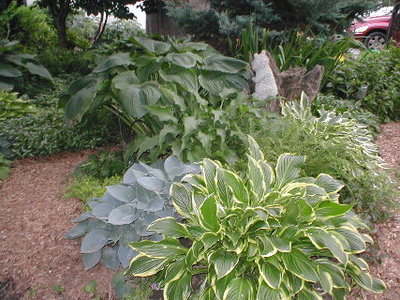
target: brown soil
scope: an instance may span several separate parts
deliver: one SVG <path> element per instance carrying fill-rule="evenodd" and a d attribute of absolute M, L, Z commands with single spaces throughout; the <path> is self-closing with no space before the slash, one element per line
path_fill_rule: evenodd
<path fill-rule="evenodd" d="M 74 218 L 80 213 L 82 205 L 77 199 L 65 199 L 62 195 L 76 165 L 85 159 L 89 152 L 82 153 L 67 153 L 39 159 L 25 159 L 14 162 L 11 177 L 6 180 L 0 188 L 0 282 L 7 282 L 10 278 L 15 285 L 15 290 L 10 292 L 24 295 L 23 299 L 91 299 L 91 295 L 84 292 L 83 288 L 92 280 L 96 281 L 100 295 L 108 297 L 113 272 L 103 267 L 98 266 L 88 271 L 84 271 L 80 251 L 80 241 L 76 240 L 72 241 L 64 239 L 64 235 L 71 226 L 70 220 Z M 64 289 L 62 293 L 57 294 L 57 288 Z"/>
<path fill-rule="evenodd" d="M 75 166 L 87 156 L 88 152 L 82 153 L 67 153 L 45 158 L 19 160 L 14 163 L 12 175 L 0 188 L 0 282 L 12 282 L 13 295 L 22 294 L 24 299 L 91 299 L 91 296 L 82 291 L 91 279 L 97 281 L 99 294 L 106 299 L 112 294 L 110 285 L 113 272 L 100 266 L 84 272 L 80 252 L 80 241 L 71 241 L 64 239 L 64 235 L 71 226 L 70 220 L 77 216 L 81 210 L 81 203 L 74 199 L 64 199 L 62 194 Z M 400 298 L 400 213 L 384 223 L 378 225 L 374 238 L 379 249 L 375 252 L 371 251 L 377 262 L 371 265 L 371 273 L 387 282 L 388 289 L 384 294 L 376 295 L 362 291 L 353 293 L 352 299 L 384 300 L 396 300 Z M 382 133 L 377 142 L 383 157 L 392 167 L 400 167 L 400 123 L 391 123 L 382 126 Z M 61 286 L 64 290 L 60 295 L 54 290 Z"/>
<path fill-rule="evenodd" d="M 357 291 L 352 295 L 351 299 L 375 300 L 396 300 L 400 299 L 400 213 L 397 213 L 389 220 L 381 224 L 377 225 L 373 237 L 376 247 L 372 248 L 369 254 L 374 261 L 371 265 L 371 273 L 375 276 L 385 281 L 389 288 L 382 294 L 374 294 L 363 291 Z M 382 131 L 377 141 L 381 155 L 389 165 L 391 167 L 397 169 L 400 167 L 400 123 L 389 123 L 382 126 Z"/>

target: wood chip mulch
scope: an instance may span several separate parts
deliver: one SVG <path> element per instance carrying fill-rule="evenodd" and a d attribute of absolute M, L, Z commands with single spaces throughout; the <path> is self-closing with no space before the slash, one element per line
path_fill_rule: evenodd
<path fill-rule="evenodd" d="M 48 300 L 57 299 L 92 299 L 91 295 L 82 291 L 91 279 L 97 281 L 98 293 L 104 299 L 108 299 L 110 294 L 113 272 L 103 267 L 98 266 L 88 271 L 84 271 L 80 251 L 80 241 L 76 240 L 71 241 L 64 238 L 64 234 L 71 228 L 70 220 L 78 216 L 83 206 L 77 199 L 65 199 L 62 195 L 76 165 L 87 157 L 88 151 L 81 153 L 66 153 L 44 158 L 19 160 L 14 163 L 11 177 L 6 180 L 0 188 L 0 282 L 13 281 L 14 291 L 7 291 L 12 294 L 24 295 L 22 299 L 44 299 Z"/>
<path fill-rule="evenodd" d="M 88 152 L 81 153 L 66 153 L 44 158 L 19 160 L 14 163 L 12 174 L 0 187 L 0 282 L 12 282 L 14 295 L 24 295 L 23 299 L 89 299 L 93 298 L 82 290 L 92 280 L 97 281 L 99 294 L 105 300 L 112 294 L 110 285 L 113 272 L 100 266 L 84 272 L 80 252 L 80 241 L 71 241 L 64 239 L 64 235 L 71 226 L 70 220 L 79 215 L 82 205 L 77 199 L 64 199 L 62 195 L 75 166 L 87 156 Z M 386 222 L 378 225 L 374 239 L 379 248 L 374 255 L 378 262 L 371 265 L 371 272 L 386 282 L 389 288 L 384 294 L 376 295 L 362 291 L 352 295 L 351 299 L 382 300 L 400 300 L 400 213 Z M 390 123 L 382 126 L 382 133 L 377 141 L 383 158 L 393 167 L 400 167 L 400 123 Z M 57 294 L 57 287 L 62 287 L 63 292 Z"/>

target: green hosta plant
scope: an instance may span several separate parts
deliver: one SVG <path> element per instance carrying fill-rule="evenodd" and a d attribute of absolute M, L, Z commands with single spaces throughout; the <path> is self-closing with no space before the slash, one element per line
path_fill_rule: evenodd
<path fill-rule="evenodd" d="M 249 78 L 248 63 L 222 55 L 206 44 L 171 40 L 167 42 L 153 40 L 143 37 L 137 37 L 131 40 L 131 52 L 114 54 L 106 58 L 87 76 L 72 83 L 69 89 L 61 99 L 68 119 L 79 121 L 84 114 L 99 105 L 103 105 L 116 114 L 136 133 L 135 141 L 128 146 L 128 154 L 135 154 L 135 158 L 140 158 L 142 154 L 149 151 L 152 159 L 169 151 L 186 161 L 196 161 L 204 157 L 213 155 L 227 161 L 233 160 L 235 153 L 229 145 L 235 137 L 235 125 L 242 112 L 246 112 L 246 96 L 241 92 L 249 90 L 247 79 Z"/>
<path fill-rule="evenodd" d="M 284 154 L 279 157 L 274 167 L 266 162 L 262 153 L 254 140 L 249 137 L 250 145 L 248 159 L 248 169 L 244 178 L 222 167 L 220 163 L 207 159 L 202 162 L 202 174 L 185 176 L 182 183 L 173 184 L 170 191 L 174 207 L 186 221 L 180 222 L 171 217 L 155 220 L 147 230 L 164 235 L 162 241 L 146 241 L 130 243 L 131 247 L 140 254 L 132 260 L 127 273 L 136 276 L 150 276 L 158 273 L 159 282 L 164 288 L 164 299 L 189 299 L 193 293 L 191 277 L 196 276 L 204 280 L 200 290 L 200 299 L 244 299 L 248 300 L 283 299 L 321 299 L 325 293 L 336 299 L 343 299 L 354 283 L 374 292 L 383 292 L 386 284 L 368 274 L 368 264 L 356 255 L 366 250 L 366 243 L 373 242 L 369 236 L 357 230 L 367 228 L 352 211 L 351 206 L 338 203 L 338 192 L 343 186 L 327 174 L 321 174 L 316 178 L 299 178 L 300 169 L 306 157 Z M 179 238 L 190 239 L 190 247 L 179 242 Z"/>
<path fill-rule="evenodd" d="M 28 71 L 31 75 L 36 75 L 49 80 L 52 80 L 52 77 L 48 70 L 36 62 L 35 55 L 23 53 L 18 49 L 18 41 L 0 40 L 0 88 L 7 89 L 12 89 L 19 78 L 20 78 L 24 75 L 21 71 Z"/>
<path fill-rule="evenodd" d="M 141 163 L 135 163 L 125 174 L 123 180 L 119 185 L 109 186 L 103 197 L 92 199 L 88 202 L 90 209 L 72 221 L 78 224 L 67 233 L 66 237 L 72 239 L 83 237 L 81 248 L 85 269 L 90 269 L 99 262 L 103 263 L 106 267 L 116 270 L 121 266 L 125 268 L 129 266 L 129 261 L 137 254 L 128 246 L 128 242 L 145 239 L 158 240 L 160 236 L 145 229 L 150 223 L 159 218 L 174 215 L 174 211 L 168 193 L 171 183 L 180 181 L 184 175 L 199 172 L 198 166 L 183 163 L 174 157 L 170 157 L 151 166 Z"/>
<path fill-rule="evenodd" d="M 20 117 L 30 113 L 34 113 L 35 110 L 33 105 L 27 101 L 19 98 L 17 93 L 11 93 L 4 90 L 0 88 L 0 121 L 3 121 L 7 119 Z"/>

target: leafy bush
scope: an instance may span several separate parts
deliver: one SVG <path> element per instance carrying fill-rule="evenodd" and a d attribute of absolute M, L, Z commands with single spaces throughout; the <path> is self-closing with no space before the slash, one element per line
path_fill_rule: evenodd
<path fill-rule="evenodd" d="M 72 83 L 62 100 L 64 104 L 67 118 L 78 120 L 86 113 L 101 104 L 106 106 L 125 121 L 136 134 L 135 140 L 128 148 L 128 153 L 133 153 L 137 159 L 145 152 L 150 151 L 150 157 L 153 161 L 160 155 L 171 151 L 174 155 L 188 161 L 195 161 L 209 155 L 228 161 L 235 160 L 236 153 L 230 146 L 236 138 L 235 126 L 243 113 L 247 112 L 246 96 L 240 92 L 248 89 L 248 64 L 242 61 L 223 56 L 206 44 L 202 43 L 182 42 L 173 40 L 168 42 L 157 41 L 142 37 L 137 37 L 131 40 L 131 52 L 114 54 L 106 59 L 87 76 Z"/>
<path fill-rule="evenodd" d="M 11 93 L 4 90 L 0 88 L 0 121 L 4 121 L 7 119 L 19 117 L 35 112 L 33 105 L 29 102 L 25 100 L 18 98 L 18 93 Z"/>
<path fill-rule="evenodd" d="M 6 139 L 10 144 L 11 158 L 32 157 L 36 157 L 48 155 L 63 151 L 75 151 L 102 146 L 112 143 L 118 142 L 118 135 L 114 134 L 115 128 L 110 128 L 110 122 L 106 120 L 112 116 L 101 114 L 97 115 L 93 115 L 87 120 L 75 126 L 72 126 L 65 123 L 62 110 L 50 107 L 48 108 L 38 108 L 36 114 L 13 119 L 10 119 L 0 122 L 0 139 Z"/>
<path fill-rule="evenodd" d="M 343 185 L 325 173 L 315 177 L 299 178 L 300 169 L 305 161 L 305 157 L 288 154 L 280 155 L 274 168 L 266 162 L 257 144 L 251 138 L 248 159 L 248 169 L 243 178 L 231 171 L 223 168 L 219 162 L 205 159 L 202 164 L 202 175 L 188 175 L 182 180 L 190 185 L 174 183 L 170 188 L 174 207 L 187 222 L 179 222 L 170 217 L 159 219 L 150 224 L 148 230 L 162 234 L 164 238 L 160 241 L 144 241 L 130 243 L 131 248 L 140 253 L 132 261 L 127 274 L 144 277 L 157 274 L 164 291 L 164 299 L 191 299 L 193 277 L 198 276 L 203 280 L 200 290 L 200 299 L 320 299 L 327 293 L 335 299 L 343 299 L 354 284 L 375 292 L 383 292 L 386 284 L 367 273 L 368 264 L 356 255 L 366 250 L 366 243 L 373 242 L 369 236 L 357 230 L 367 228 L 351 210 L 352 206 L 338 203 L 339 191 Z M 191 243 L 189 247 L 182 245 L 177 238 L 189 239 Z"/>
<path fill-rule="evenodd" d="M 0 182 L 8 177 L 10 172 L 10 167 L 12 162 L 8 160 L 0 153 Z"/>
<path fill-rule="evenodd" d="M 79 165 L 75 171 L 75 175 L 84 175 L 89 176 L 100 179 L 103 179 L 118 175 L 123 175 L 127 168 L 127 165 L 123 158 L 122 152 L 116 152 L 102 151 L 97 154 L 93 154 L 89 155 L 88 159 Z"/>
<path fill-rule="evenodd" d="M 35 55 L 28 54 L 24 53 L 19 49 L 18 45 L 19 41 L 0 40 L 0 88 L 7 89 L 12 89 L 19 78 L 23 76 L 21 69 L 24 71 L 28 71 L 30 74 L 39 76 L 48 80 L 52 80 L 52 76 L 50 74 L 47 69 L 37 63 L 35 59 Z"/>
<path fill-rule="evenodd" d="M 186 174 L 199 172 L 197 166 L 184 164 L 174 157 L 169 157 L 163 162 L 159 162 L 155 165 L 151 166 L 141 163 L 135 163 L 125 174 L 121 184 L 107 187 L 107 191 L 103 197 L 88 201 L 91 211 L 84 213 L 73 221 L 79 223 L 67 233 L 66 238 L 73 239 L 84 236 L 81 247 L 85 269 L 90 269 L 101 261 L 106 267 L 116 270 L 121 266 L 127 268 L 131 259 L 137 254 L 128 246 L 128 242 L 137 241 L 143 239 L 158 240 L 159 236 L 146 230 L 147 226 L 153 221 L 161 217 L 172 216 L 174 213 L 168 193 L 171 183 L 179 181 Z"/>
<path fill-rule="evenodd" d="M 325 92 L 330 93 L 343 99 L 349 99 L 360 102 L 362 107 L 374 114 L 378 116 L 380 120 L 386 122 L 390 120 L 396 120 L 400 118 L 400 83 L 398 79 L 398 74 L 400 71 L 400 62 L 399 64 L 400 49 L 392 47 L 376 53 L 372 52 L 368 52 L 364 57 L 358 60 L 346 60 L 346 63 L 341 65 L 333 75 Z"/>
<path fill-rule="evenodd" d="M 356 121 L 337 114 L 331 111 L 318 110 L 319 117 L 313 116 L 304 96 L 302 101 L 285 104 L 282 110 L 284 117 L 276 119 L 264 119 L 250 130 L 260 145 L 269 160 L 276 160 L 281 153 L 289 152 L 307 155 L 308 161 L 303 170 L 303 175 L 316 177 L 319 173 L 331 174 L 345 183 L 346 187 L 342 192 L 343 198 L 354 205 L 363 216 L 373 221 L 386 217 L 385 208 L 393 206 L 394 192 L 393 186 L 384 171 L 383 166 L 383 160 L 379 157 L 377 146 L 373 143 L 373 139 L 365 125 L 361 125 Z"/>

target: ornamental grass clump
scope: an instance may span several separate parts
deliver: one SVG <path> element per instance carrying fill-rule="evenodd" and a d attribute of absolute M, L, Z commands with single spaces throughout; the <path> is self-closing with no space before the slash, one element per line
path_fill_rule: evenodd
<path fill-rule="evenodd" d="M 372 243 L 371 238 L 358 230 L 367 228 L 352 210 L 352 206 L 338 203 L 339 191 L 343 186 L 329 175 L 321 174 L 315 178 L 299 178 L 300 170 L 305 161 L 305 157 L 282 153 L 274 167 L 265 161 L 257 143 L 249 137 L 248 169 L 242 177 L 225 168 L 218 162 L 207 159 L 203 160 L 201 175 L 188 175 L 183 178 L 183 183 L 174 183 L 170 190 L 174 207 L 184 220 L 180 222 L 171 217 L 155 220 L 147 230 L 164 235 L 161 241 L 146 241 L 129 243 L 131 247 L 140 254 L 131 261 L 127 274 L 142 277 L 158 274 L 159 283 L 164 291 L 164 299 L 190 299 L 196 292 L 201 299 L 319 299 L 328 294 L 334 299 L 344 299 L 354 284 L 375 292 L 383 292 L 386 284 L 368 274 L 368 264 L 356 255 L 366 250 L 366 243 Z M 192 287 L 193 277 L 199 277 L 203 282 L 197 292 Z M 191 243 L 183 242 L 190 239 Z"/>

